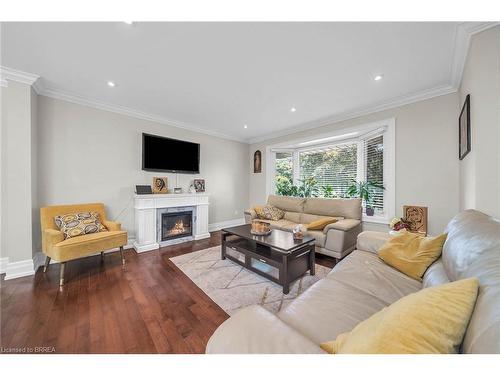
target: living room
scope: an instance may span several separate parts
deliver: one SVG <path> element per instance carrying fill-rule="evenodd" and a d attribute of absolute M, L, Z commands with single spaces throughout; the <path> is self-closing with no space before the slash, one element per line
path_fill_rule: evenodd
<path fill-rule="evenodd" d="M 121 15 L 118 21 L 72 17 L 62 13 L 55 21 L 49 8 L 48 18 L 1 17 L 0 267 L 1 313 L 1 359 L 10 354 L 275 354 L 268 364 L 278 366 L 282 354 L 438 354 L 500 354 L 500 25 L 493 16 L 468 19 L 461 15 L 435 22 L 422 17 L 411 22 L 382 22 L 387 18 L 331 20 L 313 17 L 266 20 L 252 19 L 185 18 L 162 20 Z M 218 356 L 205 356 L 217 369 Z"/>

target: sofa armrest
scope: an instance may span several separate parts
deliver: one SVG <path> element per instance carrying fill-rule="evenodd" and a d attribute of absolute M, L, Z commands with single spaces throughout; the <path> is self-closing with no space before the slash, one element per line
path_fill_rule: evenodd
<path fill-rule="evenodd" d="M 44 229 L 42 233 L 42 251 L 46 251 L 56 244 L 63 241 L 64 239 L 64 233 L 58 230 L 54 229 Z"/>
<path fill-rule="evenodd" d="M 219 326 L 207 343 L 206 353 L 211 354 L 296 354 L 325 353 L 319 346 L 285 323 L 273 314 L 260 306 L 256 305 L 242 309 Z"/>
<path fill-rule="evenodd" d="M 358 226 L 361 222 L 360 220 L 352 219 L 343 219 L 331 224 L 329 224 L 323 229 L 323 233 L 326 234 L 329 230 L 334 229 L 344 231 L 349 231 L 354 228 Z"/>
<path fill-rule="evenodd" d="M 356 249 L 371 252 L 377 254 L 379 249 L 385 244 L 385 242 L 391 238 L 390 234 L 385 232 L 369 231 L 364 231 L 358 235 L 357 240 Z"/>
<path fill-rule="evenodd" d="M 252 220 L 257 218 L 257 214 L 256 214 L 255 210 L 251 209 L 247 209 L 244 211 L 245 221 L 247 224 L 251 223 Z"/>
<path fill-rule="evenodd" d="M 110 231 L 120 231 L 121 229 L 121 223 L 112 221 L 104 220 L 103 219 L 102 224 Z"/>

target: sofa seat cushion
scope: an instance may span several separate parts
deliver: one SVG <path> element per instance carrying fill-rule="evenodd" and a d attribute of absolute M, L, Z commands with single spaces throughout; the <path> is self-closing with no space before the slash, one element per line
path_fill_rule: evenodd
<path fill-rule="evenodd" d="M 270 312 L 266 310 L 261 306 L 253 305 L 242 309 L 219 326 L 206 345 L 206 354 L 318 354 L 325 353 L 319 346 L 283 322 Z"/>
<path fill-rule="evenodd" d="M 66 261 L 110 249 L 126 245 L 127 241 L 127 231 L 108 231 L 106 232 L 101 232 L 69 238 L 56 244 L 50 249 L 47 250 L 47 255 L 58 261 Z"/>
<path fill-rule="evenodd" d="M 328 341 L 340 334 L 351 330 L 359 323 L 404 296 L 417 291 L 421 289 L 422 284 L 414 280 L 385 264 L 373 253 L 361 251 L 355 251 L 339 263 L 328 276 L 313 285 L 280 313 L 278 317 L 318 344 Z"/>

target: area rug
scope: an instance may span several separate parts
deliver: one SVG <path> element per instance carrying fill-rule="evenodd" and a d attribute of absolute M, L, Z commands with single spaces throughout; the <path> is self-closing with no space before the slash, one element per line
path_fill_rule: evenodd
<path fill-rule="evenodd" d="M 270 311 L 275 313 L 281 310 L 313 284 L 327 275 L 332 269 L 316 264 L 315 275 L 311 276 L 307 273 L 290 285 L 290 293 L 284 296 L 281 286 L 258 275 L 227 259 L 223 260 L 220 259 L 221 250 L 220 246 L 213 247 L 171 258 L 169 259 L 218 305 L 230 315 L 249 305 L 260 305 Z"/>

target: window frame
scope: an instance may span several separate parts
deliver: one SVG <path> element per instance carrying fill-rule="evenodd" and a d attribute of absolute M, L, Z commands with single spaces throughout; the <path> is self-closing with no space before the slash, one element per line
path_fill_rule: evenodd
<path fill-rule="evenodd" d="M 377 214 L 373 216 L 368 216 L 363 212 L 363 221 L 375 223 L 388 224 L 395 214 L 395 118 L 391 118 L 380 121 L 342 128 L 331 132 L 319 134 L 278 144 L 270 145 L 266 147 L 266 160 L 268 160 L 266 171 L 266 195 L 274 194 L 275 190 L 275 153 L 280 152 L 287 152 L 293 154 L 293 183 L 297 184 L 300 174 L 299 154 L 303 151 L 344 144 L 357 143 L 357 181 L 364 180 L 366 166 L 364 162 L 364 140 L 376 136 L 378 133 L 383 135 L 384 148 L 383 161 L 384 169 L 383 174 L 385 190 L 384 191 L 384 210 L 383 214 Z M 321 142 L 322 139 L 327 138 L 341 137 L 353 133 L 357 135 L 336 141 L 329 141 Z M 310 142 L 315 143 L 314 145 L 305 147 L 300 147 L 300 143 L 307 143 Z"/>

